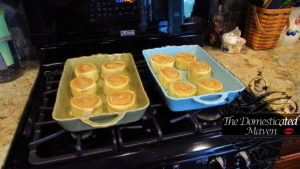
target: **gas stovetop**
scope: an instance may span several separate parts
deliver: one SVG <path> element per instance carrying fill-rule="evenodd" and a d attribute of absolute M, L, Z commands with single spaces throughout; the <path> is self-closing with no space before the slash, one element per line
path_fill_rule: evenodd
<path fill-rule="evenodd" d="M 275 148 L 281 144 L 280 139 L 248 138 L 241 138 L 225 137 L 221 135 L 221 117 L 227 105 L 199 110 L 180 112 L 173 112 L 168 109 L 159 93 L 159 89 L 150 73 L 145 62 L 142 58 L 140 49 L 132 48 L 126 51 L 121 48 L 119 52 L 129 52 L 133 53 L 140 76 L 151 103 L 142 119 L 136 122 L 104 129 L 98 129 L 80 132 L 69 132 L 60 127 L 52 118 L 52 113 L 59 81 L 63 70 L 64 62 L 55 62 L 61 55 L 70 56 L 77 51 L 79 56 L 83 53 L 90 54 L 86 50 L 92 46 L 79 48 L 73 47 L 53 47 L 42 50 L 42 64 L 39 76 L 25 112 L 8 158 L 5 168 L 60 168 L 64 169 L 89 167 L 90 169 L 97 168 L 210 168 L 234 168 L 238 167 L 263 168 L 270 166 L 277 156 L 279 150 Z M 250 102 L 256 98 L 245 92 L 233 102 L 242 103 Z M 188 41 L 177 41 L 176 44 L 186 44 Z M 149 48 L 154 44 L 144 44 Z M 68 52 L 68 48 L 76 51 Z M 99 49 L 105 50 L 109 48 L 104 47 Z M 170 41 L 164 43 L 170 44 Z"/>

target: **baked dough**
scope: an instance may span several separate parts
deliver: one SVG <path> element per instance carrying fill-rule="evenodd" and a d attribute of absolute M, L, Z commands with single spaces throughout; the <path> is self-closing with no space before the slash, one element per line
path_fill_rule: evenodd
<path fill-rule="evenodd" d="M 103 112 L 102 103 L 101 99 L 97 95 L 85 93 L 81 93 L 83 94 L 79 94 L 71 98 L 71 115 L 74 117 L 85 117 L 93 115 L 97 115 Z"/>
<path fill-rule="evenodd" d="M 159 69 L 166 67 L 173 67 L 175 62 L 175 60 L 172 56 L 164 54 L 154 54 L 151 59 L 151 65 L 154 72 L 155 73 L 159 73 Z"/>
<path fill-rule="evenodd" d="M 122 112 L 130 110 L 135 108 L 136 106 L 136 95 L 134 91 L 130 90 L 117 90 L 119 91 L 114 91 L 107 94 L 107 108 L 109 113 L 116 112 Z"/>
<path fill-rule="evenodd" d="M 207 63 L 200 61 L 194 61 L 189 64 L 188 69 L 187 76 L 189 81 L 195 84 L 198 79 L 201 78 L 206 77 L 210 77 L 211 75 L 211 67 Z"/>
<path fill-rule="evenodd" d="M 111 76 L 107 76 L 104 81 L 104 93 L 106 94 L 113 91 L 121 90 L 125 90 L 129 89 L 129 77 L 125 75 L 109 75 Z"/>
<path fill-rule="evenodd" d="M 223 87 L 222 83 L 220 81 L 210 78 L 203 78 L 199 79 L 196 83 L 197 87 L 197 95 L 200 95 L 212 93 L 217 93 L 222 91 Z"/>
<path fill-rule="evenodd" d="M 118 61 L 111 61 L 104 63 L 101 65 L 101 70 L 102 68 L 101 73 L 102 71 L 101 76 L 104 78 L 110 75 L 123 75 L 125 74 L 125 70 L 126 64 L 124 62 Z"/>
<path fill-rule="evenodd" d="M 159 73 L 158 78 L 162 86 L 167 90 L 169 89 L 170 83 L 170 82 L 182 80 L 182 76 L 180 72 L 176 69 L 172 67 L 164 67 L 159 70 Z"/>
<path fill-rule="evenodd" d="M 175 67 L 182 70 L 187 70 L 188 68 L 188 66 L 191 62 L 196 61 L 196 56 L 194 54 L 182 52 L 183 53 L 180 53 L 176 54 L 175 59 Z"/>
<path fill-rule="evenodd" d="M 94 64 L 90 63 L 84 63 L 80 64 L 76 66 L 74 71 L 76 76 L 76 77 L 80 77 L 82 76 L 91 78 L 95 80 L 96 82 L 98 79 L 98 72 L 97 68 Z"/>
<path fill-rule="evenodd" d="M 193 96 L 196 94 L 196 87 L 195 87 L 192 85 L 186 82 L 180 81 L 174 81 L 176 82 L 171 82 L 170 86 L 169 95 L 176 98 L 181 98 Z"/>
<path fill-rule="evenodd" d="M 79 76 L 72 80 L 71 79 L 70 85 L 71 91 L 73 96 L 83 93 L 85 93 L 96 94 L 97 90 L 96 82 L 92 78 L 81 76 Z"/>

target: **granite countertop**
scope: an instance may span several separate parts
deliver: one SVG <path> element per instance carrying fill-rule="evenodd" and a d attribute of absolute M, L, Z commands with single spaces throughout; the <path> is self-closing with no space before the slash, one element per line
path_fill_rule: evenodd
<path fill-rule="evenodd" d="M 257 77 L 258 71 L 261 71 L 268 87 L 268 91 L 282 91 L 293 97 L 296 102 L 300 104 L 300 75 L 298 68 L 300 65 L 300 41 L 292 47 L 278 47 L 272 50 L 260 51 L 255 51 L 245 46 L 240 54 L 227 54 L 217 49 L 213 49 L 210 47 L 205 47 L 203 48 L 225 67 L 228 69 L 246 85 L 254 78 Z M 23 76 L 12 82 L 0 84 L 0 111 L 1 109 L 0 118 L 0 166 L 2 166 L 8 152 L 15 132 L 29 95 L 39 70 L 39 65 L 37 61 L 29 61 L 23 64 L 24 70 Z"/>
<path fill-rule="evenodd" d="M 22 76 L 15 80 L 11 82 L 0 84 L 0 111 L 1 109 L 0 116 L 0 166 L 2 166 L 9 150 L 10 146 L 16 130 L 18 126 L 19 121 L 24 109 L 34 83 L 38 73 L 39 65 L 38 61 L 27 61 L 20 64 L 23 70 Z"/>
<path fill-rule="evenodd" d="M 300 73 L 299 69 L 300 63 L 300 41 L 293 46 L 289 47 L 285 47 L 281 46 L 276 48 L 272 50 L 267 50 L 255 51 L 245 46 L 240 54 L 228 54 L 223 52 L 218 49 L 213 49 L 210 47 L 204 47 L 204 49 L 226 68 L 233 74 L 237 77 L 247 86 L 251 80 L 257 77 L 258 71 L 260 71 L 268 87 L 267 91 L 275 91 L 284 92 L 288 95 L 293 97 L 292 98 L 296 103 L 300 104 Z"/>

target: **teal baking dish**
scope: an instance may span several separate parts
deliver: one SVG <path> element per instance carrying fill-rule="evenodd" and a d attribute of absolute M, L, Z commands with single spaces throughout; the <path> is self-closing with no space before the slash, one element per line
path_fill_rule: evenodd
<path fill-rule="evenodd" d="M 233 100 L 245 89 L 245 85 L 237 78 L 234 76 L 211 56 L 207 52 L 197 45 L 184 45 L 182 46 L 169 46 L 158 48 L 150 49 L 146 49 L 142 51 L 143 55 L 150 70 L 157 83 L 169 109 L 175 112 L 191 110 L 200 109 L 216 106 L 223 105 Z M 158 79 L 157 76 L 152 69 L 150 60 L 152 56 L 157 53 L 167 54 L 173 56 L 181 52 L 186 52 L 191 53 L 197 56 L 197 61 L 203 61 L 209 64 L 212 68 L 212 72 L 211 77 L 220 81 L 223 83 L 223 92 L 203 95 L 195 96 L 184 98 L 176 98 L 168 96 L 168 91 L 163 88 Z M 183 81 L 189 82 L 186 78 L 186 71 L 180 71 L 183 76 Z"/>

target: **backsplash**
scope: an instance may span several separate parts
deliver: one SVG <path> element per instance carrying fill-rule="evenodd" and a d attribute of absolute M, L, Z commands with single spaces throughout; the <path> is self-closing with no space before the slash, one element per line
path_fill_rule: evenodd
<path fill-rule="evenodd" d="M 246 14 L 248 6 L 248 2 L 247 1 L 235 0 L 225 0 L 224 7 L 223 6 L 224 22 L 224 27 L 223 31 L 226 32 L 228 32 L 232 30 L 237 26 L 242 30 L 242 32 L 244 31 L 246 19 Z"/>

